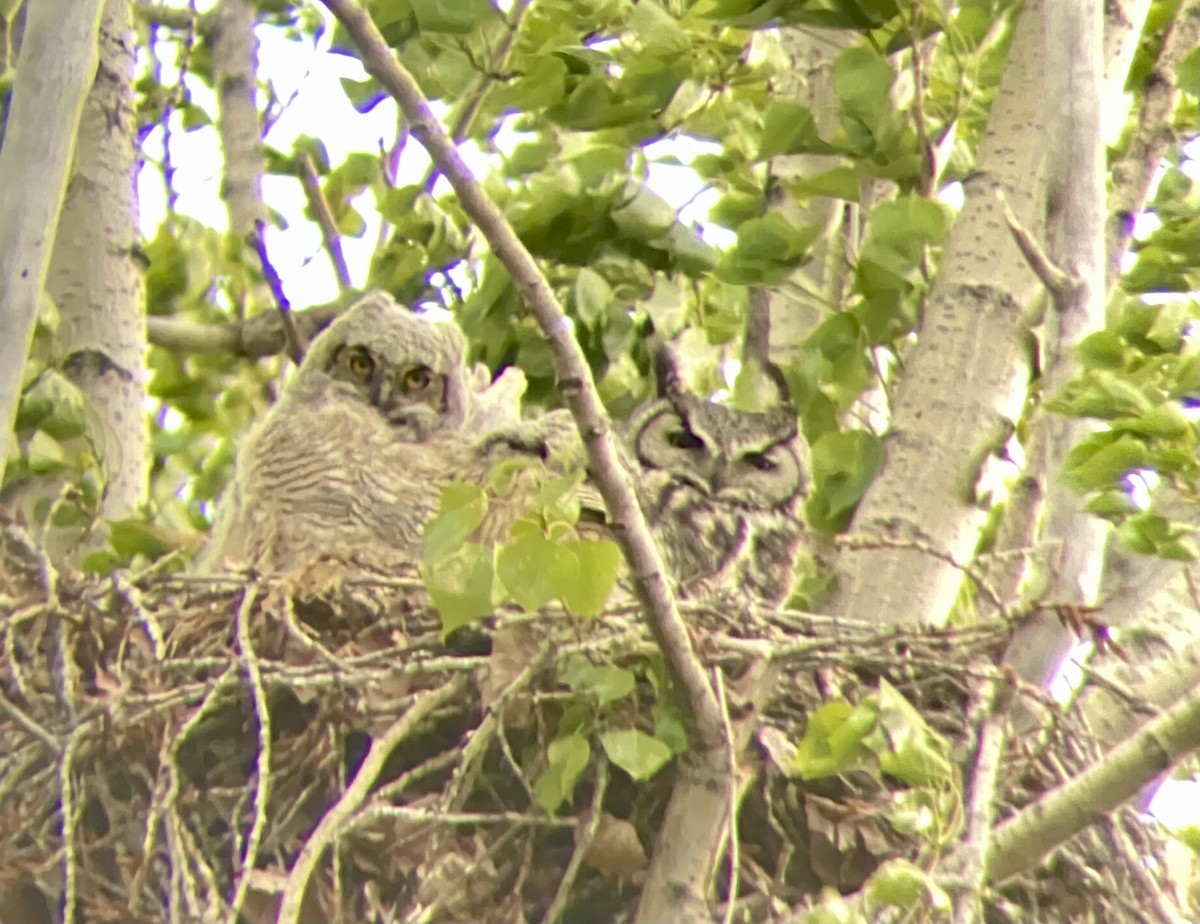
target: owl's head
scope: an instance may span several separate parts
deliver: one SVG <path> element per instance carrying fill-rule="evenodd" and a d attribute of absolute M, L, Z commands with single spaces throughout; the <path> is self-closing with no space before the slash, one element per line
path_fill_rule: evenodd
<path fill-rule="evenodd" d="M 631 447 L 641 467 L 667 475 L 676 487 L 685 486 L 715 502 L 741 507 L 788 509 L 807 496 L 810 478 L 807 451 L 797 426 L 797 416 L 788 398 L 782 376 L 777 376 L 781 402 L 766 412 L 750 412 L 700 398 L 684 389 L 671 355 L 665 351 L 659 356 L 659 396 L 633 417 L 629 429 Z"/>
<path fill-rule="evenodd" d="M 313 341 L 295 377 L 287 385 L 290 400 L 309 401 L 330 397 L 368 404 L 406 441 L 422 441 L 436 430 L 461 427 L 466 417 L 468 397 L 465 363 L 465 340 L 453 323 L 430 320 L 395 302 L 387 293 L 374 289 L 353 305 Z"/>

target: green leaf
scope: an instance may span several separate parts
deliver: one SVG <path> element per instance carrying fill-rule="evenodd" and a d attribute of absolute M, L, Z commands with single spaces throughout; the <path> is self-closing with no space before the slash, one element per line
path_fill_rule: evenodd
<path fill-rule="evenodd" d="M 77 387 L 57 370 L 47 369 L 29 386 L 21 396 L 15 427 L 16 431 L 24 431 L 35 427 L 59 441 L 66 441 L 83 435 L 86 431 L 86 421 L 83 396 Z"/>
<path fill-rule="evenodd" d="M 852 137 L 861 143 L 869 139 L 860 136 L 864 129 L 870 139 L 878 138 L 879 130 L 891 107 L 890 90 L 893 79 L 892 69 L 885 59 L 867 45 L 856 45 L 845 50 L 836 59 L 834 65 L 834 78 L 842 125 Z"/>
<path fill-rule="evenodd" d="M 632 671 L 609 664 L 594 664 L 582 655 L 573 655 L 565 659 L 559 671 L 559 679 L 577 693 L 585 694 L 595 698 L 598 705 L 603 706 L 626 697 L 634 691 L 636 679 Z"/>
<path fill-rule="evenodd" d="M 956 781 L 956 770 L 949 758 L 949 743 L 930 728 L 922 715 L 886 680 L 881 679 L 875 699 L 878 705 L 878 724 L 886 740 L 886 749 L 877 752 L 881 768 L 887 773 L 913 786 L 929 786 L 937 784 L 951 784 Z"/>
<path fill-rule="evenodd" d="M 171 541 L 162 528 L 142 520 L 128 518 L 109 522 L 109 543 L 118 554 L 128 561 L 137 555 L 142 555 L 149 559 L 154 560 L 176 549 L 178 545 Z"/>
<path fill-rule="evenodd" d="M 665 744 L 673 754 L 678 755 L 687 751 L 689 744 L 687 733 L 678 707 L 670 703 L 656 702 L 652 711 L 654 719 L 654 737 Z"/>
<path fill-rule="evenodd" d="M 459 627 L 479 620 L 489 615 L 493 609 L 494 553 L 492 549 L 473 543 L 466 543 L 449 557 L 422 566 L 421 573 L 427 590 L 439 614 L 445 635 Z"/>
<path fill-rule="evenodd" d="M 640 781 L 650 779 L 671 759 L 672 753 L 666 744 L 636 729 L 626 729 L 607 732 L 601 736 L 601 742 L 607 755 L 612 762 L 623 769 L 635 780 Z"/>
<path fill-rule="evenodd" d="M 574 287 L 574 305 L 577 316 L 589 326 L 593 326 L 599 321 L 605 318 L 614 295 L 611 286 L 600 274 L 588 267 L 584 267 L 579 270 Z"/>
<path fill-rule="evenodd" d="M 528 612 L 536 612 L 539 608 L 560 595 L 561 589 L 579 582 L 579 561 L 571 551 L 537 533 L 530 532 L 502 546 L 498 551 L 496 564 L 497 574 L 514 601 Z"/>
<path fill-rule="evenodd" d="M 571 584 L 559 584 L 559 593 L 567 609 L 575 615 L 587 618 L 597 616 L 603 609 L 615 585 L 623 557 L 619 547 L 612 541 L 606 539 L 594 540 L 584 539 L 569 541 L 563 545 L 574 555 L 578 565 L 577 576 Z"/>
<path fill-rule="evenodd" d="M 36 474 L 49 474 L 60 470 L 65 464 L 65 457 L 61 444 L 48 434 L 40 430 L 33 434 L 27 445 L 25 454 L 27 463 L 31 471 Z"/>
<path fill-rule="evenodd" d="M 690 54 L 692 49 L 692 38 L 680 26 L 679 22 L 653 0 L 641 0 L 633 7 L 633 11 L 627 22 L 627 27 L 637 38 L 646 53 L 663 59 Z"/>
<path fill-rule="evenodd" d="M 1111 331 L 1099 331 L 1085 337 L 1078 346 L 1078 351 L 1085 364 L 1096 368 L 1119 369 L 1123 367 L 1125 362 L 1125 345 L 1121 338 Z"/>
<path fill-rule="evenodd" d="M 807 260 L 811 246 L 822 231 L 813 224 L 798 228 L 779 212 L 773 211 L 760 218 L 750 218 L 739 225 L 737 247 L 723 257 L 715 272 L 722 281 L 734 285 L 768 284 L 782 282 L 799 266 Z"/>
<path fill-rule="evenodd" d="M 1180 437 L 1191 432 L 1194 425 L 1186 414 L 1176 403 L 1164 403 L 1136 417 L 1119 419 L 1112 422 L 1111 427 L 1114 431 L 1138 433 L 1148 436 L 1164 438 Z"/>
<path fill-rule="evenodd" d="M 357 112 L 364 114 L 371 111 L 388 96 L 387 92 L 373 76 L 363 81 L 359 81 L 348 78 L 341 78 L 341 84 L 346 97 Z"/>
<path fill-rule="evenodd" d="M 462 35 L 467 35 L 478 29 L 482 29 L 487 22 L 498 18 L 498 13 L 494 5 L 488 0 L 409 0 L 421 31 Z"/>
<path fill-rule="evenodd" d="M 487 496 L 480 487 L 460 482 L 453 482 L 444 488 L 441 495 L 438 515 L 427 522 L 423 530 L 424 542 L 424 559 L 427 564 L 434 564 L 457 551 L 482 522 L 487 510 Z"/>
<path fill-rule="evenodd" d="M 804 736 L 798 745 L 792 768 L 802 779 L 810 780 L 830 776 L 861 767 L 871 754 L 862 744 L 862 740 L 875 724 L 874 710 L 856 707 L 845 701 L 831 701 L 820 706 L 810 715 Z"/>
<path fill-rule="evenodd" d="M 1194 96 L 1200 96 L 1200 47 L 1187 55 L 1180 63 L 1175 76 L 1178 88 Z"/>
<path fill-rule="evenodd" d="M 819 437 L 812 447 L 814 490 L 809 506 L 810 513 L 822 524 L 835 525 L 847 520 L 883 463 L 883 447 L 879 438 L 863 430 L 831 431 Z"/>
<path fill-rule="evenodd" d="M 571 796 L 580 776 L 590 761 L 591 748 L 587 738 L 579 734 L 571 734 L 551 742 L 547 751 L 548 765 L 534 785 L 534 795 L 539 805 L 547 812 L 553 813 Z"/>
<path fill-rule="evenodd" d="M 802 153 L 827 153 L 837 150 L 821 139 L 811 112 L 808 107 L 795 101 L 775 99 L 768 105 L 764 118 L 763 135 L 756 159 L 761 161 L 778 156 Z"/>
<path fill-rule="evenodd" d="M 1129 472 L 1149 465 L 1149 454 L 1145 445 L 1139 440 L 1127 435 L 1108 432 L 1090 435 L 1078 445 L 1069 450 L 1063 462 L 1060 474 L 1063 483 L 1079 493 L 1110 487 Z"/>
<path fill-rule="evenodd" d="M 871 905 L 895 907 L 913 915 L 930 912 L 943 914 L 951 908 L 950 897 L 929 873 L 906 860 L 894 859 L 886 862 L 870 877 L 865 889 L 866 896 Z"/>
<path fill-rule="evenodd" d="M 859 202 L 862 178 L 857 171 L 849 167 L 840 167 L 809 176 L 801 177 L 787 181 L 787 188 L 795 197 L 832 197 L 854 202 Z"/>

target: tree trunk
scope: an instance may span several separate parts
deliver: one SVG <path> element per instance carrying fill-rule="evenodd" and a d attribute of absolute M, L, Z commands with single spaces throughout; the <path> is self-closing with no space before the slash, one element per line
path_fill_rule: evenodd
<path fill-rule="evenodd" d="M 962 573 L 943 558 L 967 562 L 974 553 L 985 516 L 972 495 L 980 461 L 1004 442 L 1023 404 L 1029 372 L 1028 348 L 1022 335 L 1022 311 L 1040 295 L 1038 283 L 1006 228 L 997 193 L 1002 192 L 1024 226 L 1040 238 L 1044 196 L 1040 112 L 1043 60 L 1040 3 L 1029 3 L 1021 14 L 974 172 L 964 184 L 967 199 L 948 242 L 939 275 L 931 293 L 921 335 L 896 390 L 892 430 L 886 442 L 886 463 L 860 503 L 851 532 L 865 541 L 876 535 L 931 547 L 938 555 L 914 548 L 859 549 L 844 551 L 839 562 L 839 590 L 831 608 L 844 616 L 889 623 L 944 622 L 958 594 Z"/>
<path fill-rule="evenodd" d="M 96 38 L 101 6 L 100 0 L 41 0 L 28 11 L 16 81 L 10 105 L 3 147 L 0 151 L 0 177 L 13 178 L 0 184 L 0 330 L 0 404 L 3 432 L 0 456 L 0 479 L 14 443 L 13 427 L 39 302 L 58 225 L 84 100 L 96 72 Z"/>
<path fill-rule="evenodd" d="M 265 217 L 261 189 L 263 163 L 259 114 L 256 102 L 257 42 L 254 32 L 256 6 L 248 0 L 222 0 L 212 19 L 209 33 L 212 42 L 214 78 L 219 98 L 219 114 L 218 127 L 225 159 L 225 172 L 221 193 L 229 213 L 229 231 L 241 241 L 255 231 L 256 222 Z"/>
<path fill-rule="evenodd" d="M 80 121 L 78 153 L 62 214 L 46 287 L 61 313 L 59 332 L 63 372 L 82 392 L 87 410 L 87 441 L 101 467 L 104 487 L 99 510 L 101 520 L 128 516 L 146 501 L 148 488 L 149 440 L 144 408 L 146 339 L 142 279 L 133 254 L 137 209 L 134 166 L 134 116 L 132 98 L 133 49 L 129 0 L 106 0 L 99 32 L 100 66 Z M 67 554 L 76 537 L 51 528 L 45 542 L 52 557 Z M 105 529 L 93 530 L 77 551 L 89 551 L 104 543 Z"/>

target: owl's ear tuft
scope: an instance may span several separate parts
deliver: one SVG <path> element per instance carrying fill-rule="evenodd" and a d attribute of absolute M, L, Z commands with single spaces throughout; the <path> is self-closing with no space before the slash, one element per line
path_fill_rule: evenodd
<path fill-rule="evenodd" d="M 681 393 L 684 389 L 681 368 L 678 357 L 670 344 L 663 343 L 658 348 L 654 358 L 654 366 L 657 394 L 660 397 Z"/>

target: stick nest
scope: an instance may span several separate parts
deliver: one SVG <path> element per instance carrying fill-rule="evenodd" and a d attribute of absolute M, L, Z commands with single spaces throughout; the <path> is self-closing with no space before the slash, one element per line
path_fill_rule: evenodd
<path fill-rule="evenodd" d="M 302 921 L 618 921 L 632 916 L 679 760 L 640 783 L 610 763 L 597 745 L 556 815 L 540 809 L 536 793 L 550 747 L 577 703 L 555 667 L 579 655 L 600 666 L 654 664 L 655 646 L 632 606 L 584 623 L 560 613 L 504 613 L 446 636 L 415 575 L 381 580 L 321 566 L 279 579 L 187 578 L 158 572 L 87 579 L 56 574 L 28 539 L 10 527 L 0 549 L 0 903 L 8 920 L 113 922 Z M 722 680 L 730 727 L 744 729 L 736 845 L 722 860 L 714 900 L 737 921 L 778 921 L 828 888 L 853 893 L 884 860 L 903 855 L 930 869 L 946 842 L 900 831 L 883 816 L 898 787 L 885 777 L 857 771 L 805 782 L 786 772 L 811 711 L 832 698 L 854 702 L 887 679 L 950 744 L 952 756 L 969 780 L 975 737 L 967 703 L 1005 643 L 1008 630 L 998 625 L 943 632 L 886 630 L 796 612 L 750 613 L 683 606 L 698 652 Z M 1069 843 L 1040 869 L 988 895 L 987 920 L 1144 920 L 1155 888 L 1143 858 L 1162 855 L 1156 834 L 1124 810 Z M 1009 814 L 1096 757 L 1098 749 L 1068 717 L 1060 716 L 1041 748 L 1011 742 L 998 783 L 998 817 Z M 609 721 L 653 733 L 656 695 L 642 680 Z M 769 656 L 779 678 L 761 710 L 741 699 Z"/>

